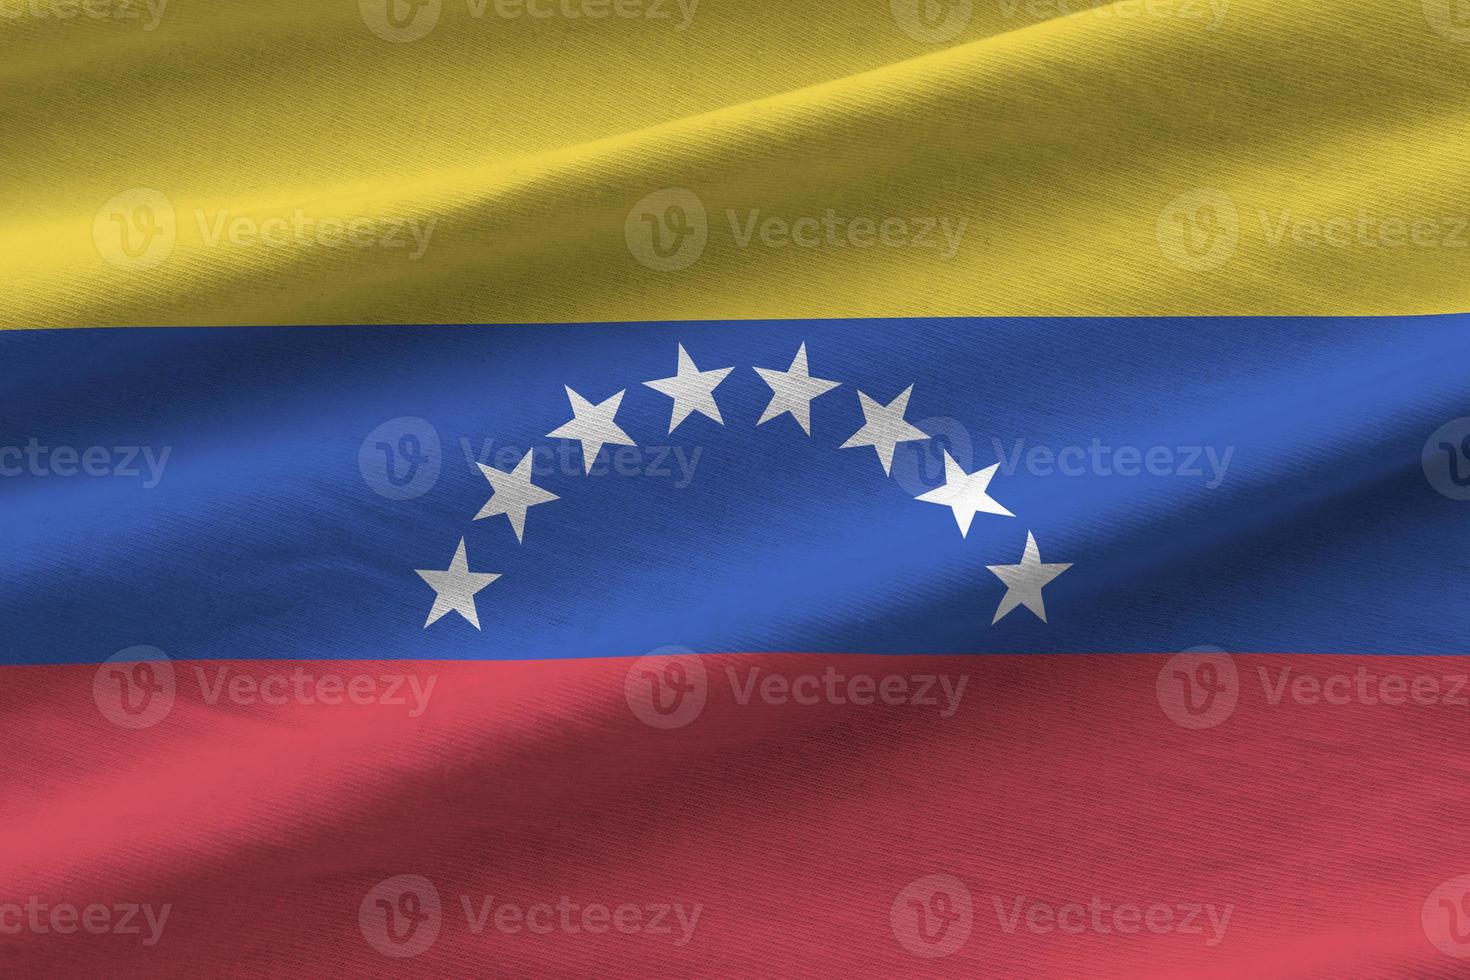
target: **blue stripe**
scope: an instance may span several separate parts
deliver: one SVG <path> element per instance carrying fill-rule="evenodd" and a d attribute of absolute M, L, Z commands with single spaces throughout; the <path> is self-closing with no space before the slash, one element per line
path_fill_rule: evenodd
<path fill-rule="evenodd" d="M 1456 497 L 1470 461 L 1426 440 L 1470 409 L 1470 317 L 1407 319 L 986 319 L 809 321 L 500 327 L 438 326 L 27 331 L 0 334 L 0 653 L 8 663 L 93 662 L 140 643 L 182 658 L 563 658 L 638 654 L 668 644 L 706 651 L 828 651 L 885 653 L 1164 652 L 1208 644 L 1242 652 L 1462 653 L 1470 648 L 1470 502 Z M 563 384 L 596 402 L 627 388 L 618 422 L 644 449 L 614 457 L 611 472 L 583 476 L 580 452 L 544 436 L 572 417 Z M 487 461 L 509 468 L 530 447 L 546 447 L 535 481 L 562 499 L 531 509 L 522 545 L 504 516 L 472 522 L 491 489 L 470 461 L 491 439 Z M 940 437 L 900 451 L 889 478 L 871 448 L 838 449 L 862 424 L 857 388 L 886 403 L 913 383 L 908 419 Z M 979 514 L 965 539 L 948 509 L 911 499 L 941 481 L 941 446 L 968 470 L 1003 463 L 989 490 L 1016 518 Z M 668 436 L 671 400 L 641 383 L 674 375 L 677 341 L 703 369 L 736 367 L 715 393 L 726 425 L 695 415 Z M 812 374 L 844 383 L 812 403 L 812 438 L 789 415 L 755 426 L 771 392 L 751 367 L 785 369 L 805 341 Z M 464 536 L 472 569 L 503 574 L 477 597 L 482 632 L 453 613 L 424 629 L 434 593 L 413 570 L 444 569 Z M 991 625 L 1005 587 L 985 566 L 1018 563 L 1030 530 L 1045 561 L 1074 564 L 1044 589 L 1048 624 L 1022 607 Z M 396 453 L 412 427 L 385 421 L 421 417 L 439 438 L 438 475 L 409 500 L 384 477 L 382 440 Z M 1063 474 L 1046 457 L 1066 449 Z"/>

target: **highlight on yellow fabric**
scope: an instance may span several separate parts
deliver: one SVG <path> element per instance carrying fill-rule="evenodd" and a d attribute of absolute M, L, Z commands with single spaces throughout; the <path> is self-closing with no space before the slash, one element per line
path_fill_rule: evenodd
<path fill-rule="evenodd" d="M 0 326 L 575 321 L 925 315 L 1398 314 L 1470 311 L 1470 5 L 1463 0 L 1120 0 L 386 0 L 257 0 L 239 5 L 180 0 L 0 0 L 1 261 Z"/>

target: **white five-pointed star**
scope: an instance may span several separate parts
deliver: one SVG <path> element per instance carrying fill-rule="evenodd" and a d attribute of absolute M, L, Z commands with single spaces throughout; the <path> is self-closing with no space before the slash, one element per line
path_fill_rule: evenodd
<path fill-rule="evenodd" d="M 615 416 L 626 391 L 622 391 L 594 406 L 567 385 L 566 389 L 575 417 L 570 421 L 548 434 L 548 438 L 572 439 L 581 442 L 585 471 L 590 473 L 593 464 L 604 445 L 636 445 L 615 422 Z"/>
<path fill-rule="evenodd" d="M 858 395 L 865 418 L 865 424 L 841 448 L 874 446 L 886 476 L 890 474 L 896 444 L 901 442 L 927 440 L 930 436 L 906 421 L 903 417 L 913 390 L 912 384 L 887 406 L 882 405 L 859 390 Z"/>
<path fill-rule="evenodd" d="M 473 520 L 478 520 L 501 514 L 507 515 L 519 541 L 523 541 L 526 516 L 530 507 L 560 499 L 557 495 L 534 485 L 531 481 L 534 452 L 527 452 L 518 465 L 510 472 L 494 468 L 482 463 L 478 466 L 493 488 L 491 497 Z"/>
<path fill-rule="evenodd" d="M 424 625 L 425 629 L 450 611 L 458 612 L 478 630 L 480 626 L 474 598 L 475 594 L 500 577 L 499 573 L 475 573 L 468 569 L 465 541 L 461 538 L 456 553 L 447 570 L 416 570 L 417 574 L 434 589 L 436 596 L 433 606 Z"/>
<path fill-rule="evenodd" d="M 645 385 L 673 398 L 674 402 L 669 429 L 670 434 L 693 412 L 698 411 L 718 423 L 723 424 L 718 406 L 713 396 L 713 391 L 734 368 L 728 368 L 700 371 L 687 353 L 683 346 L 679 343 L 677 373 L 674 377 L 645 382 Z"/>
<path fill-rule="evenodd" d="M 1010 511 L 988 495 L 988 487 L 1000 464 L 995 464 L 968 476 L 947 451 L 944 451 L 946 484 L 917 497 L 919 501 L 935 503 L 951 507 L 963 538 L 967 535 L 975 514 L 981 512 L 1006 516 L 1014 516 Z"/>
<path fill-rule="evenodd" d="M 1045 623 L 1047 619 L 1042 594 L 1042 588 L 1073 565 L 1069 564 L 1046 564 L 1041 562 L 1034 536 L 1029 530 L 1022 562 L 1016 565 L 986 566 L 1008 587 L 991 624 L 996 623 L 1019 605 L 1024 605 Z"/>
<path fill-rule="evenodd" d="M 786 412 L 790 412 L 807 435 L 811 436 L 810 415 L 810 404 L 813 399 L 839 386 L 839 382 L 810 377 L 806 347 L 802 342 L 789 370 L 785 371 L 757 367 L 753 368 L 773 391 L 773 396 L 757 424 L 762 424 Z"/>

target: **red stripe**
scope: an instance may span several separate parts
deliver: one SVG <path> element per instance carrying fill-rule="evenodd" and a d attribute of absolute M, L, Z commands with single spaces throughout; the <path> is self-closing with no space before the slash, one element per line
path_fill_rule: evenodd
<path fill-rule="evenodd" d="M 7 973 L 32 976 L 1341 976 L 1452 972 L 1470 904 L 1436 886 L 1470 872 L 1463 814 L 1470 781 L 1470 658 L 1238 655 L 1237 706 L 1213 728 L 1181 726 L 1168 686 L 1172 671 L 1200 665 L 1147 656 L 869 658 L 839 655 L 711 655 L 704 708 L 686 726 L 651 728 L 638 695 L 643 669 L 667 665 L 628 661 L 175 663 L 172 707 L 155 725 L 127 730 L 107 720 L 93 692 L 97 666 L 4 667 L 0 683 L 0 925 Z M 870 676 L 875 700 L 906 701 L 928 677 L 968 678 L 952 717 L 942 717 L 947 699 L 937 681 L 934 705 L 832 703 L 818 683 L 818 704 L 762 700 L 763 677 Z M 369 941 L 381 938 L 395 875 L 423 876 L 442 898 L 435 942 L 414 958 L 390 958 Z M 424 712 L 405 704 L 323 704 L 315 687 L 292 690 L 292 677 L 402 675 L 435 681 Z M 971 901 L 969 937 L 945 956 L 963 922 L 927 944 L 917 930 L 916 907 L 936 929 Z M 285 676 L 285 704 L 251 703 L 235 677 Z M 170 907 L 160 931 L 139 910 L 137 934 L 114 931 L 127 906 Z M 671 911 L 668 934 L 648 934 L 663 904 L 700 917 L 686 929 Z M 1303 672 L 1345 704 L 1314 703 Z M 491 917 L 477 935 L 463 908 Z M 739 703 L 750 671 L 758 669 L 750 703 Z"/>

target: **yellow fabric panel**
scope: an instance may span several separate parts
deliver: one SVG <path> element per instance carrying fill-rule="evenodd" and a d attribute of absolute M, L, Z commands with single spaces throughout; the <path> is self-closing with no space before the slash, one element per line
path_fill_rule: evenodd
<path fill-rule="evenodd" d="M 1093 8 L 1071 0 L 683 0 L 338 0 L 220 4 L 181 0 L 0 0 L 1 326 L 410 322 L 513 322 L 923 315 L 1402 314 L 1470 310 L 1470 4 L 1462 0 L 1131 0 Z"/>

